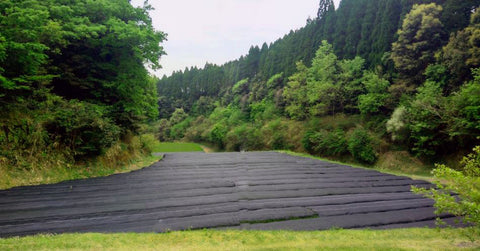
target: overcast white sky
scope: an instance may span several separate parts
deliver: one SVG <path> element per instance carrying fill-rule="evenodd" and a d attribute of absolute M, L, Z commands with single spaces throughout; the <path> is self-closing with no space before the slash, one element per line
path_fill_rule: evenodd
<path fill-rule="evenodd" d="M 174 71 L 182 70 L 186 67 L 194 66 L 203 67 L 206 62 L 218 64 L 222 64 L 246 54 L 252 44 L 260 46 L 265 42 L 270 43 L 286 34 L 291 30 L 297 29 L 305 25 L 308 17 L 315 17 L 320 0 L 174 0 L 150 0 L 149 3 L 156 9 L 150 13 L 155 29 L 168 33 L 168 40 L 163 45 L 168 55 L 162 57 L 161 62 L 163 68 L 154 74 L 158 76 L 169 75 Z M 143 5 L 143 0 L 132 0 L 132 5 Z M 341 0 L 334 0 L 336 8 Z"/>

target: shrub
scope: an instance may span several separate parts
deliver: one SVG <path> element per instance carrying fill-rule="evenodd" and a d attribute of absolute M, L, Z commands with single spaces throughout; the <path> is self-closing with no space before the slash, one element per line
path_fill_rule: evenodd
<path fill-rule="evenodd" d="M 305 149 L 311 153 L 319 154 L 325 156 L 336 156 L 341 155 L 348 152 L 347 146 L 347 142 L 345 136 L 345 131 L 338 129 L 334 131 L 330 131 L 322 130 L 318 132 L 310 132 L 306 133 L 303 141 Z"/>
<path fill-rule="evenodd" d="M 145 154 L 151 154 L 157 142 L 154 135 L 152 134 L 142 134 L 144 135 L 140 135 L 140 144 L 141 142 L 140 150 Z"/>
<path fill-rule="evenodd" d="M 170 138 L 174 140 L 179 140 L 183 138 L 185 134 L 191 123 L 192 119 L 193 118 L 188 118 L 182 121 L 177 124 L 173 125 L 170 129 Z"/>
<path fill-rule="evenodd" d="M 248 151 L 262 149 L 261 138 L 260 132 L 256 129 L 246 124 L 243 124 L 234 128 L 227 133 L 225 146 L 226 150 L 231 151 L 239 151 L 243 150 Z"/>
<path fill-rule="evenodd" d="M 282 123 L 282 122 L 279 118 L 268 123 L 262 128 L 261 133 L 263 140 L 263 144 L 269 149 L 275 150 L 286 149 L 287 147 L 287 143 L 285 139 L 287 136 L 286 134 L 288 130 L 288 127 Z"/>
<path fill-rule="evenodd" d="M 317 134 L 313 131 L 309 130 L 310 131 L 307 131 L 302 139 L 302 144 L 305 150 L 310 153 L 315 153 L 313 152 L 314 146 L 314 135 Z"/>
<path fill-rule="evenodd" d="M 166 119 L 161 119 L 158 123 L 158 139 L 161 141 L 166 141 L 170 139 L 170 134 L 171 126 L 170 122 Z"/>
<path fill-rule="evenodd" d="M 197 142 L 208 141 L 208 140 L 204 135 L 208 130 L 211 124 L 210 120 L 201 115 L 196 118 L 187 129 L 185 133 L 184 138 L 186 141 L 193 142 Z"/>
<path fill-rule="evenodd" d="M 224 141 L 228 132 L 228 128 L 224 125 L 221 123 L 216 123 L 212 128 L 209 133 L 208 138 L 210 142 L 223 149 L 224 147 Z"/>
<path fill-rule="evenodd" d="M 246 129 L 247 129 L 245 125 L 241 125 L 241 126 L 233 128 L 232 130 L 227 133 L 226 138 L 226 142 L 225 147 L 227 151 L 238 151 L 243 150 L 245 149 L 246 133 Z"/>
<path fill-rule="evenodd" d="M 184 108 L 177 108 L 173 113 L 171 116 L 169 120 L 171 125 L 174 125 L 179 123 L 186 119 L 188 116 L 188 114 L 182 109 Z"/>
<path fill-rule="evenodd" d="M 120 134 L 120 128 L 107 118 L 105 108 L 101 106 L 79 101 L 73 100 L 66 103 L 55 112 L 54 116 L 46 122 L 45 127 L 53 141 L 57 142 L 66 147 L 71 149 L 76 159 L 80 159 L 86 157 L 92 157 L 100 155 L 104 149 L 108 148 L 118 141 Z"/>
<path fill-rule="evenodd" d="M 432 188 L 428 189 L 415 187 L 412 189 L 414 192 L 422 194 L 434 200 L 435 200 L 436 214 L 449 213 L 463 217 L 465 222 L 474 225 L 477 230 L 480 230 L 480 145 L 473 149 L 474 152 L 464 157 L 460 163 L 462 167 L 461 171 L 454 170 L 444 165 L 436 165 L 436 168 L 431 172 L 434 175 L 436 188 Z"/>
<path fill-rule="evenodd" d="M 358 128 L 353 131 L 348 140 L 348 150 L 357 161 L 368 164 L 374 164 L 377 159 L 377 155 L 372 145 L 372 139 L 366 130 L 362 128 Z"/>

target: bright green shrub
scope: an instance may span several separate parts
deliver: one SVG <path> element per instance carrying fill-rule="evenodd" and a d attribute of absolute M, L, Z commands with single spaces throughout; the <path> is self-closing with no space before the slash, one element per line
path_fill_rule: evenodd
<path fill-rule="evenodd" d="M 444 165 L 436 165 L 436 168 L 432 172 L 435 178 L 435 182 L 436 188 L 427 189 L 414 187 L 413 191 L 424 195 L 435 200 L 436 214 L 450 213 L 455 215 L 464 217 L 465 223 L 473 224 L 478 232 L 480 229 L 480 145 L 473 149 L 474 152 L 468 155 L 460 162 L 462 168 L 459 172 Z"/>
<path fill-rule="evenodd" d="M 372 145 L 372 139 L 366 130 L 362 128 L 356 128 L 352 133 L 348 139 L 348 150 L 357 161 L 368 164 L 374 164 L 377 159 L 377 155 Z"/>
<path fill-rule="evenodd" d="M 216 123 L 212 128 L 209 133 L 208 136 L 209 141 L 215 145 L 221 148 L 224 148 L 224 142 L 226 138 L 226 136 L 228 132 L 228 128 L 222 123 Z"/>
<path fill-rule="evenodd" d="M 336 156 L 341 155 L 348 152 L 347 145 L 347 141 L 345 137 L 345 131 L 338 129 L 334 131 L 321 130 L 318 132 L 310 132 L 306 133 L 303 142 L 305 149 L 311 153 L 318 154 L 325 156 Z"/>

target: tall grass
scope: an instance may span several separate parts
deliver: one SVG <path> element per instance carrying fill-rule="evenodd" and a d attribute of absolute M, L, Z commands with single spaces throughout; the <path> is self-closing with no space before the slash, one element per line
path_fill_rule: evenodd
<path fill-rule="evenodd" d="M 38 154 L 34 155 L 30 158 L 26 158 L 22 156 L 17 157 L 22 161 L 16 163 L 25 163 L 25 166 L 13 166 L 7 161 L 0 160 L 0 189 L 4 189 L 19 186 L 56 183 L 61 181 L 104 176 L 122 172 L 126 172 L 148 166 L 161 158 L 153 156 L 151 154 L 156 143 L 154 136 L 149 134 L 138 136 L 129 136 L 118 142 L 105 151 L 105 153 L 96 158 L 74 162 L 65 158 L 65 155 L 60 152 L 54 152 L 47 154 Z"/>

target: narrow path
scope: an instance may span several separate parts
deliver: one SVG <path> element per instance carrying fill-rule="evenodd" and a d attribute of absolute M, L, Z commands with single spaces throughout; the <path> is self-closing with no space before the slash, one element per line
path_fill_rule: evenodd
<path fill-rule="evenodd" d="M 166 154 L 164 160 L 144 169 L 126 174 L 118 174 L 107 177 L 64 182 L 60 184 L 23 187 L 0 191 L 0 237 L 44 233 L 87 232 L 162 232 L 166 231 L 205 228 L 319 230 L 335 227 L 346 228 L 385 228 L 434 226 L 433 201 L 410 192 L 410 185 L 429 187 L 427 182 L 316 160 L 272 152 L 250 152 L 246 153 L 180 153 Z M 446 221 L 453 222 L 454 218 L 444 215 Z"/>

